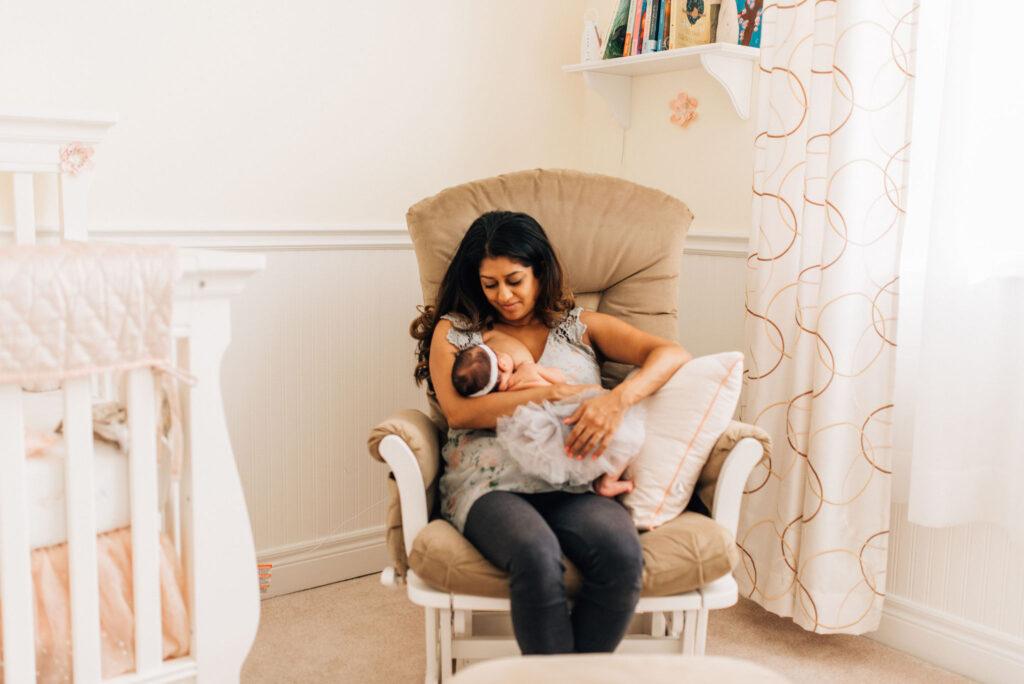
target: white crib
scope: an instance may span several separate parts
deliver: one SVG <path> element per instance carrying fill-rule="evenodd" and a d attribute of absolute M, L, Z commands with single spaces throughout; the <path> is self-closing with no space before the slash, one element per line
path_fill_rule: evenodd
<path fill-rule="evenodd" d="M 181 251 L 182 276 L 176 287 L 174 322 L 174 363 L 197 380 L 193 387 L 182 387 L 181 400 L 185 456 L 179 485 L 172 487 L 167 507 L 157 506 L 156 407 L 154 397 L 154 371 L 146 369 L 128 371 L 126 400 L 130 440 L 128 457 L 133 588 L 135 670 L 110 682 L 235 681 L 255 636 L 260 608 L 255 552 L 249 519 L 227 431 L 219 380 L 220 361 L 230 339 L 229 297 L 240 290 L 245 278 L 263 268 L 263 256 L 232 253 Z M 76 169 L 116 119 L 102 116 L 55 116 L 0 113 L 0 172 L 13 174 L 14 239 L 21 244 L 54 238 L 85 241 L 89 167 Z M 91 377 L 63 382 L 66 511 L 74 682 L 100 682 L 101 670 L 96 514 L 94 496 L 92 400 L 97 391 L 110 392 L 110 378 Z M 2 604 L 3 682 L 19 684 L 36 681 L 34 610 L 24 442 L 24 396 L 18 384 L 0 385 L 0 600 Z M 162 656 L 161 598 L 158 573 L 159 529 L 174 540 L 184 571 L 190 630 L 189 656 L 163 661 Z M 36 228 L 34 185 L 40 174 L 57 174 L 59 191 L 60 235 Z M 10 241 L 0 232 L 0 243 Z"/>

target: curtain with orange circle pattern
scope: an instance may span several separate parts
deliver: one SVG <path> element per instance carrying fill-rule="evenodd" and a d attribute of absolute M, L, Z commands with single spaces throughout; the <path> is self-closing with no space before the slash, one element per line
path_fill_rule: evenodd
<path fill-rule="evenodd" d="M 917 3 L 912 0 L 793 0 L 764 3 L 755 149 L 753 228 L 747 275 L 747 364 L 742 419 L 769 430 L 774 442 L 772 458 L 757 467 L 748 481 L 738 537 L 743 562 L 735 573 L 743 595 L 815 632 L 857 634 L 877 629 L 885 588 L 890 502 L 891 423 L 900 237 L 906 202 L 905 176 L 910 150 L 909 119 Z"/>

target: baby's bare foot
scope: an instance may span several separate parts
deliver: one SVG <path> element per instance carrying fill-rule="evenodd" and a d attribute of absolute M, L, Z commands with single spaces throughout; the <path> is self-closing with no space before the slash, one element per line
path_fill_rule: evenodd
<path fill-rule="evenodd" d="M 607 474 L 600 477 L 595 484 L 595 492 L 602 496 L 609 497 L 613 497 L 633 491 L 633 482 L 630 480 L 620 480 Z"/>

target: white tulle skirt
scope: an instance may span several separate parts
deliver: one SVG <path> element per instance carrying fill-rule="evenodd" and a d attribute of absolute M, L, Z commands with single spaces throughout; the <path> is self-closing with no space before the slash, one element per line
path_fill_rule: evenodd
<path fill-rule="evenodd" d="M 580 461 L 565 454 L 564 447 L 573 426 L 564 424 L 564 419 L 572 415 L 580 404 L 599 393 L 589 392 L 558 402 L 531 403 L 519 406 L 512 416 L 499 418 L 496 427 L 497 440 L 524 473 L 540 478 L 552 484 L 566 486 L 588 484 L 603 474 L 620 472 L 639 453 L 645 438 L 645 409 L 642 402 L 627 410 L 616 432 L 598 460 L 588 457 Z"/>

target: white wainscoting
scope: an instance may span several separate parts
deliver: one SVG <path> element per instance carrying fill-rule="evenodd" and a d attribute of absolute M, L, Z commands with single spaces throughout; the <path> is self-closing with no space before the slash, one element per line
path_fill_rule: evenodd
<path fill-rule="evenodd" d="M 986 682 L 1024 682 L 1024 549 L 1016 547 L 1006 533 L 992 525 L 976 524 L 940 529 L 927 528 L 907 522 L 906 505 L 894 504 L 892 510 L 887 594 L 880 629 L 869 637 L 975 679 Z"/>
<path fill-rule="evenodd" d="M 304 245 L 287 249 L 283 238 L 267 254 L 267 269 L 236 299 L 232 313 L 233 343 L 225 355 L 223 380 L 228 422 L 251 515 L 260 563 L 273 563 L 269 595 L 304 589 L 380 570 L 387 563 L 383 540 L 386 468 L 368 457 L 365 441 L 372 426 L 400 407 L 426 407 L 412 379 L 414 343 L 406 332 L 420 294 L 414 255 L 408 247 L 365 249 L 365 245 L 310 248 Z"/>

